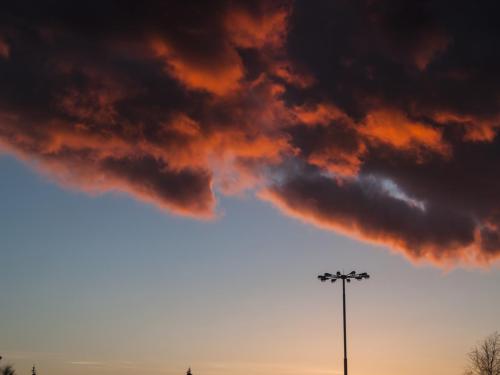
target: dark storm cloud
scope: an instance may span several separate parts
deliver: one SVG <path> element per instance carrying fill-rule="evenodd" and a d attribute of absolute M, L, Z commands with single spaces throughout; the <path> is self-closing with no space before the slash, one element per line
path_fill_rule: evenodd
<path fill-rule="evenodd" d="M 500 50 L 497 45 L 500 33 L 495 17 L 499 7 L 493 2 L 368 0 L 364 1 L 163 1 L 11 2 L 0 5 L 0 148 L 33 164 L 62 184 L 89 192 L 122 191 L 174 213 L 206 218 L 215 216 L 215 190 L 231 195 L 249 188 L 287 213 L 319 226 L 390 246 L 416 260 L 425 259 L 437 263 L 490 261 L 500 256 L 499 143 Z"/>
<path fill-rule="evenodd" d="M 286 9 L 282 4 L 269 5 L 228 2 L 148 2 L 144 4 L 120 1 L 67 3 L 55 1 L 43 2 L 22 1 L 2 5 L 0 36 L 0 138 L 3 148 L 27 160 L 34 160 L 60 182 L 89 191 L 121 190 L 178 213 L 204 217 L 212 216 L 215 204 L 212 188 L 213 178 L 234 180 L 239 166 L 224 168 L 226 154 L 233 159 L 268 159 L 272 164 L 282 150 L 288 149 L 283 136 L 272 129 L 283 104 L 276 99 L 276 111 L 265 102 L 277 98 L 278 89 L 264 76 L 246 83 L 243 56 L 238 50 L 239 46 L 251 50 L 279 47 L 284 37 Z M 250 121 L 269 122 L 269 136 L 262 131 L 250 129 Z M 240 179 L 252 180 L 245 168 Z M 257 62 L 264 59 L 264 52 L 255 55 Z"/>
<path fill-rule="evenodd" d="M 338 177 L 328 180 L 320 170 L 317 176 L 296 175 L 275 184 L 264 195 L 289 213 L 322 226 L 356 234 L 369 241 L 384 242 L 401 249 L 412 258 L 443 262 L 455 259 L 483 261 L 499 256 L 499 176 L 497 165 L 500 156 L 498 139 L 500 86 L 499 74 L 500 50 L 497 45 L 500 29 L 495 19 L 498 9 L 497 2 L 374 1 L 315 2 L 314 6 L 306 2 L 296 2 L 291 22 L 293 28 L 288 40 L 288 49 L 290 57 L 314 71 L 316 96 L 333 103 L 352 119 L 366 149 L 359 155 L 360 163 L 355 179 L 338 183 Z M 383 189 L 373 194 L 373 186 L 364 190 L 364 176 L 374 176 L 381 181 L 389 180 L 404 194 L 404 199 L 395 199 Z M 295 93 L 294 100 L 299 103 L 309 101 L 307 94 Z M 324 147 L 325 135 L 317 140 L 315 149 Z M 349 136 L 340 137 L 345 144 L 349 144 Z M 330 143 L 332 147 L 340 143 L 338 139 Z M 415 200 L 423 209 L 414 207 Z"/>
<path fill-rule="evenodd" d="M 342 183 L 323 176 L 302 174 L 296 177 L 291 177 L 283 183 L 272 188 L 264 193 L 264 197 L 278 204 L 285 212 L 323 227 L 349 233 L 354 233 L 362 239 L 371 242 L 385 243 L 403 251 L 411 258 L 416 260 L 424 258 L 433 261 L 443 261 L 461 256 L 462 249 L 473 244 L 475 224 L 471 218 L 444 205 L 434 204 L 427 204 L 423 207 L 416 202 L 404 199 L 374 178 L 363 178 Z"/>

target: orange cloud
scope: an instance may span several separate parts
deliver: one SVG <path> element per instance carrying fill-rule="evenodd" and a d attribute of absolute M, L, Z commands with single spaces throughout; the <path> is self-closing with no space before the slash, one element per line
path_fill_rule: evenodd
<path fill-rule="evenodd" d="M 279 207 L 283 212 L 315 225 L 388 246 L 414 260 L 423 259 L 442 264 L 458 260 L 466 262 L 487 262 L 498 257 L 500 246 L 498 155 L 498 57 L 477 47 L 491 43 L 487 39 L 478 44 L 474 33 L 465 38 L 452 6 L 444 28 L 436 8 L 420 2 L 405 3 L 389 0 L 350 2 L 315 2 L 307 3 L 255 1 L 181 2 L 151 2 L 137 7 L 115 1 L 110 7 L 91 1 L 66 7 L 46 4 L 29 12 L 8 4 L 6 10 L 12 15 L 0 29 L 0 142 L 2 149 L 33 165 L 64 186 L 94 194 L 117 190 L 173 213 L 206 219 L 217 217 L 215 193 L 237 194 L 251 190 Z M 478 60 L 484 62 L 484 69 L 476 69 Z"/>
<path fill-rule="evenodd" d="M 473 116 L 447 112 L 440 112 L 432 115 L 433 120 L 441 124 L 459 124 L 465 127 L 465 131 L 464 140 L 475 142 L 489 142 L 493 141 L 497 133 L 497 129 L 500 124 L 500 118 L 487 119 L 483 119 Z"/>
<path fill-rule="evenodd" d="M 340 149 L 334 146 L 311 153 L 308 158 L 308 162 L 341 177 L 349 177 L 356 176 L 359 172 L 362 163 L 361 158 L 365 150 L 365 146 L 360 143 L 359 148 L 351 152 L 344 152 Z"/>
<path fill-rule="evenodd" d="M 294 114 L 298 119 L 301 122 L 307 125 L 329 125 L 332 121 L 341 119 L 345 120 L 350 121 L 349 117 L 344 113 L 340 109 L 334 105 L 329 103 L 320 103 L 314 106 L 296 106 L 293 110 Z"/>
<path fill-rule="evenodd" d="M 403 200 L 392 197 L 379 186 L 370 182 L 356 180 L 339 182 L 322 177 L 298 177 L 261 191 L 259 196 L 275 205 L 285 214 L 324 229 L 338 232 L 365 242 L 383 245 L 402 253 L 409 259 L 416 262 L 424 261 L 441 266 L 452 266 L 458 263 L 482 265 L 490 263 L 500 258 L 500 252 L 496 247 L 494 251 L 485 251 L 481 244 L 481 236 L 472 219 L 447 209 L 429 206 L 423 208 L 417 207 Z"/>
<path fill-rule="evenodd" d="M 57 107 L 64 115 L 73 118 L 74 122 L 58 119 L 40 123 L 35 128 L 26 123 L 26 133 L 18 125 L 24 121 L 21 116 L 4 114 L 0 123 L 0 139 L 5 139 L 11 151 L 27 160 L 35 160 L 39 168 L 63 185 L 89 192 L 121 191 L 132 195 L 141 200 L 176 213 L 203 218 L 213 217 L 215 206 L 212 175 L 217 177 L 215 181 L 224 192 L 234 194 L 261 182 L 260 171 L 263 165 L 278 165 L 286 154 L 291 155 L 295 152 L 289 143 L 288 137 L 276 124 L 287 121 L 288 110 L 280 97 L 284 88 L 263 77 L 247 84 L 247 89 L 231 97 L 218 97 L 206 103 L 208 112 L 201 122 L 182 112 L 175 112 L 149 130 L 122 117 L 118 108 L 122 100 L 129 100 L 130 92 L 123 94 L 123 88 L 111 76 L 106 79 L 100 74 L 84 74 L 89 83 L 78 91 L 72 88 L 59 97 Z M 214 112 L 220 112 L 223 116 L 213 116 Z M 152 137 L 145 134 L 153 131 Z M 186 191 L 181 195 L 177 190 Z"/>
<path fill-rule="evenodd" d="M 196 59 L 186 55 L 180 50 L 171 45 L 167 40 L 155 39 L 151 43 L 151 47 L 157 56 L 164 59 L 169 73 L 171 74 L 189 89 L 198 90 L 204 90 L 219 95 L 225 95 L 239 88 L 239 82 L 243 77 L 244 72 L 241 60 L 237 52 L 230 45 L 225 45 L 215 58 L 211 61 L 205 61 Z"/>
<path fill-rule="evenodd" d="M 142 201 L 153 204 L 162 209 L 182 215 L 207 219 L 214 217 L 215 201 L 212 191 L 211 173 L 205 169 L 193 167 L 172 169 L 165 160 L 155 157 L 131 143 L 112 137 L 89 134 L 84 130 L 65 131 L 69 124 L 58 123 L 48 124 L 41 139 L 36 133 L 19 136 L 16 132 L 18 118 L 3 114 L 0 118 L 0 146 L 5 151 L 11 153 L 64 186 L 94 194 L 100 194 L 110 191 L 123 192 L 132 195 Z"/>
<path fill-rule="evenodd" d="M 423 123 L 409 119 L 405 114 L 396 110 L 380 109 L 371 112 L 367 114 L 363 124 L 358 130 L 363 135 L 369 140 L 376 143 L 385 143 L 397 149 L 409 151 L 416 151 L 420 148 L 428 149 L 435 152 L 446 154 L 449 152 L 449 148 L 443 140 L 441 131 Z"/>
<path fill-rule="evenodd" d="M 315 79 L 312 75 L 308 73 L 303 71 L 299 71 L 296 66 L 289 61 L 285 61 L 273 61 L 269 63 L 270 67 L 270 73 L 282 79 L 287 83 L 293 86 L 304 89 L 310 87 L 315 83 Z"/>
<path fill-rule="evenodd" d="M 243 6 L 232 6 L 227 13 L 225 17 L 225 25 L 232 43 L 238 47 L 262 49 L 263 48 L 280 48 L 284 44 L 286 36 L 288 23 L 289 9 L 287 6 L 277 7 L 270 6 L 271 3 L 262 3 L 259 10 L 251 10 Z"/>

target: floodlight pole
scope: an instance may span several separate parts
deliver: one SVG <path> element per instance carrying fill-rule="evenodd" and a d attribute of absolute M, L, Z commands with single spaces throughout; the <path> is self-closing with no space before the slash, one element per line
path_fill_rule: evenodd
<path fill-rule="evenodd" d="M 348 375 L 347 354 L 347 349 L 346 318 L 346 307 L 345 286 L 345 278 L 342 278 L 343 296 L 343 326 L 344 346 L 344 375 Z"/>
<path fill-rule="evenodd" d="M 343 329 L 344 351 L 344 375 L 348 375 L 347 345 L 347 340 L 346 317 L 346 303 L 345 286 L 346 280 L 350 283 L 352 279 L 361 280 L 371 278 L 366 272 L 361 273 L 357 273 L 353 271 L 347 274 L 344 274 L 338 271 L 336 274 L 326 273 L 317 277 L 321 282 L 330 281 L 333 283 L 340 279 L 342 280 L 342 286 L 343 308 Z"/>

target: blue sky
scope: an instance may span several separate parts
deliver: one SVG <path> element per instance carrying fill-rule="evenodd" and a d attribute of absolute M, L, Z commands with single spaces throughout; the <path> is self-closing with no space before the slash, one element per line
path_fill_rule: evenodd
<path fill-rule="evenodd" d="M 348 291 L 349 343 L 352 370 L 360 373 L 368 369 L 374 374 L 392 372 L 415 374 L 438 367 L 442 374 L 454 374 L 464 366 L 466 352 L 476 341 L 497 328 L 500 305 L 498 294 L 499 270 L 460 269 L 447 272 L 430 266 L 415 266 L 384 248 L 371 246 L 319 229 L 284 216 L 267 204 L 250 197 L 222 197 L 219 204 L 224 214 L 213 222 L 199 221 L 172 216 L 125 196 L 110 194 L 94 197 L 60 188 L 26 166 L 4 155 L 0 160 L 1 179 L 0 276 L 0 352 L 24 373 L 34 363 L 56 375 L 95 372 L 115 374 L 146 368 L 157 374 L 182 373 L 189 364 L 203 374 L 246 373 L 276 374 L 335 373 L 341 366 L 341 328 L 340 287 L 318 283 L 315 277 L 321 272 L 353 269 L 370 272 L 371 280 L 351 284 Z"/>

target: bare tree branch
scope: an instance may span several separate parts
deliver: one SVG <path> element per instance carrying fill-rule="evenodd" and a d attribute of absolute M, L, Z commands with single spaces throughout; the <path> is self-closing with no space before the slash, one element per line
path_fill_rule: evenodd
<path fill-rule="evenodd" d="M 480 344 L 473 348 L 469 354 L 469 366 L 465 374 L 468 375 L 500 375 L 500 333 L 495 332 L 483 340 Z"/>

